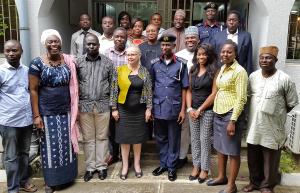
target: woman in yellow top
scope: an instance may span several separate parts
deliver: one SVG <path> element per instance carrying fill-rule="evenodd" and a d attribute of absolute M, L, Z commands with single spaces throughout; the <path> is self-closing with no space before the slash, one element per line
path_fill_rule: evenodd
<path fill-rule="evenodd" d="M 227 184 L 227 186 L 225 190 L 220 191 L 220 193 L 236 193 L 237 189 L 235 181 L 239 171 L 240 163 L 240 152 L 242 131 L 238 125 L 238 118 L 243 110 L 247 99 L 247 84 L 248 80 L 247 73 L 243 67 L 237 63 L 237 45 L 231 40 L 227 40 L 221 49 L 220 58 L 223 64 L 216 80 L 217 88 L 217 93 L 214 102 L 213 112 L 215 113 L 214 118 L 214 141 L 213 145 L 218 153 L 218 175 L 216 179 L 213 179 L 207 182 L 207 186 L 213 186 Z M 228 180 L 226 176 L 226 168 L 228 155 L 230 160 L 230 175 Z"/>
<path fill-rule="evenodd" d="M 141 148 L 143 143 L 147 140 L 149 135 L 146 122 L 148 122 L 151 116 L 152 104 L 152 84 L 150 75 L 146 68 L 141 65 L 140 62 L 141 53 L 138 47 L 133 46 L 126 49 L 128 63 L 117 67 L 113 76 L 111 96 L 111 101 L 112 115 L 116 122 L 116 142 L 121 144 L 122 164 L 122 169 L 120 177 L 123 181 L 127 178 L 128 170 L 128 164 L 130 145 L 133 144 L 135 177 L 139 178 L 143 175 L 140 164 Z"/>

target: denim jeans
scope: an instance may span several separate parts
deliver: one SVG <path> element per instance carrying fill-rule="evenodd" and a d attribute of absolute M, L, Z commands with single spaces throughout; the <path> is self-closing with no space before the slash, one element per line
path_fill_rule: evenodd
<path fill-rule="evenodd" d="M 7 183 L 8 193 L 15 193 L 19 191 L 20 185 L 24 185 L 28 180 L 29 176 L 28 175 L 28 170 L 29 154 L 31 139 L 32 129 L 32 125 L 24 127 L 11 127 L 0 125 L 0 134 L 2 138 L 2 143 L 4 150 L 4 163 L 6 171 L 7 177 Z"/>

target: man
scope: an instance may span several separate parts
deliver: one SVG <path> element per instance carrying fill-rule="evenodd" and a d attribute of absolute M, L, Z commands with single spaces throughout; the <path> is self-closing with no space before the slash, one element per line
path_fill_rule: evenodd
<path fill-rule="evenodd" d="M 84 181 L 89 181 L 95 172 L 99 172 L 98 177 L 103 181 L 107 176 L 107 168 L 106 157 L 108 153 L 108 141 L 110 113 L 109 102 L 111 81 L 113 70 L 113 64 L 111 60 L 105 56 L 99 53 L 99 41 L 97 36 L 93 34 L 89 34 L 85 37 L 87 54 L 78 57 L 77 62 L 77 69 L 79 85 L 79 106 L 80 114 L 79 119 L 83 137 L 85 158 L 86 168 L 86 172 L 84 176 Z"/>
<path fill-rule="evenodd" d="M 115 23 L 114 18 L 113 18 L 109 16 L 106 16 L 102 18 L 102 23 L 103 35 L 100 36 L 99 39 L 100 46 L 99 51 L 102 54 L 104 54 L 107 49 L 114 46 L 113 34 L 115 26 Z"/>
<path fill-rule="evenodd" d="M 126 29 L 122 27 L 117 27 L 119 28 L 116 28 L 113 34 L 114 46 L 106 50 L 105 55 L 112 60 L 114 67 L 116 67 L 127 63 L 126 50 L 125 51 L 127 39 L 127 33 Z M 109 129 L 110 127 L 110 134 L 109 138 L 110 146 L 110 155 L 108 158 L 107 162 L 109 165 L 118 161 L 119 159 L 119 146 L 120 145 L 115 142 L 115 123 L 114 119 L 111 119 Z"/>
<path fill-rule="evenodd" d="M 226 30 L 221 31 L 214 35 L 213 44 L 215 46 L 216 52 L 219 55 L 222 47 L 224 43 L 227 39 L 230 39 L 235 42 L 238 46 L 238 61 L 241 66 L 243 66 L 246 71 L 247 71 L 248 75 L 252 73 L 253 72 L 252 53 L 253 52 L 252 47 L 252 41 L 250 33 L 238 29 L 241 19 L 239 12 L 232 10 L 233 11 L 229 11 L 226 22 L 227 28 Z"/>
<path fill-rule="evenodd" d="M 165 29 L 161 27 L 162 21 L 162 17 L 160 13 L 156 12 L 157 13 L 152 14 L 150 18 L 150 24 L 151 24 L 155 25 L 158 29 L 158 38 L 160 38 L 163 33 L 165 30 Z M 142 34 L 142 35 L 147 36 L 147 33 L 145 29 Z"/>
<path fill-rule="evenodd" d="M 218 6 L 216 3 L 210 2 L 204 7 L 206 18 L 206 20 L 202 23 L 197 24 L 196 26 L 198 27 L 200 42 L 203 43 L 208 43 L 212 44 L 212 40 L 215 34 L 223 30 L 223 26 L 221 24 L 220 25 L 216 19 L 218 15 Z"/>
<path fill-rule="evenodd" d="M 91 33 L 99 37 L 101 34 L 91 29 L 91 23 L 90 16 L 87 14 L 83 14 L 80 16 L 79 25 L 81 29 L 73 34 L 71 39 L 70 54 L 77 56 L 80 55 L 84 55 L 86 52 L 86 44 L 84 41 L 85 38 L 88 33 Z"/>
<path fill-rule="evenodd" d="M 188 61 L 187 62 L 188 73 L 193 65 L 192 61 L 194 56 L 194 52 L 196 49 L 199 43 L 199 35 L 197 27 L 193 26 L 189 26 L 189 27 L 185 29 L 185 45 L 186 49 L 184 49 L 176 53 L 175 55 L 184 59 Z M 189 148 L 190 142 L 190 131 L 188 117 L 186 113 L 186 118 L 183 124 L 182 123 L 181 137 L 180 152 L 179 159 L 177 164 L 177 168 L 182 168 L 187 162 L 187 156 Z"/>
<path fill-rule="evenodd" d="M 184 28 L 186 13 L 185 15 L 185 11 L 181 9 L 177 9 L 175 13 L 173 23 L 174 27 L 170 28 L 163 33 L 166 34 L 171 34 L 175 36 L 176 38 L 176 46 L 174 50 L 174 53 L 176 53 L 181 50 L 185 49 L 185 37 L 184 32 L 185 26 Z"/>
<path fill-rule="evenodd" d="M 186 91 L 189 85 L 188 80 L 188 74 L 185 60 L 174 55 L 172 51 L 174 49 L 176 37 L 172 35 L 163 34 L 159 41 L 161 42 L 162 56 L 153 60 L 152 59 L 153 88 L 154 86 L 153 96 L 154 110 L 153 108 L 154 119 L 154 131 L 156 140 L 159 148 L 160 160 L 160 166 L 151 173 L 155 176 L 158 176 L 168 170 L 168 180 L 173 181 L 177 179 L 176 169 L 176 163 L 179 157 L 180 145 L 180 139 L 181 125 L 184 121 L 185 117 L 185 105 Z"/>
<path fill-rule="evenodd" d="M 29 90 L 28 89 L 28 67 L 20 63 L 20 59 L 23 51 L 20 43 L 15 40 L 10 40 L 4 43 L 4 53 L 6 60 L 4 64 L 0 65 L 0 96 L 1 100 L 0 105 L 0 134 L 2 138 L 2 143 L 4 150 L 4 162 L 7 178 L 7 187 L 8 193 L 16 193 L 20 191 L 34 192 L 38 190 L 29 181 L 28 167 L 29 161 L 29 154 L 32 130 L 32 114 Z"/>
<path fill-rule="evenodd" d="M 250 184 L 242 188 L 246 192 L 250 192 L 257 189 L 264 193 L 273 193 L 273 189 L 280 181 L 280 176 L 278 171 L 280 159 L 281 151 L 286 139 L 285 124 L 288 111 L 289 113 L 298 103 L 298 98 L 295 84 L 286 73 L 280 70 L 276 69 L 278 50 L 277 46 L 268 46 L 260 48 L 259 61 L 260 69 L 251 74 L 249 78 L 249 93 L 251 97 L 250 108 L 250 120 L 248 125 L 249 131 L 247 138 L 248 165 L 250 176 Z"/>
<path fill-rule="evenodd" d="M 157 26 L 153 24 L 149 24 L 146 28 L 147 41 L 139 45 L 139 47 L 141 51 L 141 64 L 147 68 L 149 72 L 151 72 L 152 64 L 151 65 L 151 60 L 152 60 L 160 56 L 161 56 L 161 52 L 160 43 L 157 39 L 158 37 L 158 30 Z"/>

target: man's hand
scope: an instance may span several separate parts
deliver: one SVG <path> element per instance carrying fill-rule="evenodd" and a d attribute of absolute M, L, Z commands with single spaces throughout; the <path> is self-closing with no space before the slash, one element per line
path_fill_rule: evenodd
<path fill-rule="evenodd" d="M 182 124 L 184 122 L 185 116 L 185 112 L 184 111 L 180 111 L 177 122 L 180 124 Z"/>

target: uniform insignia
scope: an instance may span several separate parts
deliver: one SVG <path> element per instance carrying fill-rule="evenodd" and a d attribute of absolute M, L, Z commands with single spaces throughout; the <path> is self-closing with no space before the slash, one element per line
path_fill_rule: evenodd
<path fill-rule="evenodd" d="M 188 61 L 185 59 L 180 57 L 176 57 L 178 61 L 182 63 L 187 64 Z"/>
<path fill-rule="evenodd" d="M 158 56 L 157 58 L 151 60 L 151 64 L 153 64 L 159 61 L 160 60 Z"/>

